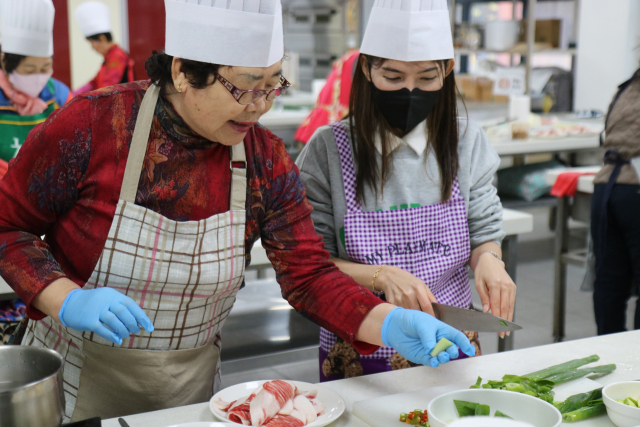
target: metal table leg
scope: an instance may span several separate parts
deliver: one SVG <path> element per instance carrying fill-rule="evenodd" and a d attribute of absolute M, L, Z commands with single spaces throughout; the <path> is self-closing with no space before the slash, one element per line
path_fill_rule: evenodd
<path fill-rule="evenodd" d="M 518 254 L 518 235 L 511 235 L 513 236 L 508 236 L 504 239 L 502 244 L 503 260 L 505 263 L 505 267 L 507 272 L 514 282 L 517 283 L 516 275 Z M 498 352 L 509 351 L 514 349 L 514 336 L 515 332 L 512 332 L 510 336 L 507 336 L 503 339 L 498 339 Z M 515 307 L 514 309 L 514 322 L 515 320 Z"/>
<path fill-rule="evenodd" d="M 556 230 L 555 255 L 554 302 L 553 335 L 554 342 L 561 342 L 565 335 L 566 288 L 566 265 L 564 261 L 564 256 L 568 251 L 568 235 L 569 197 L 558 198 L 556 221 Z"/>

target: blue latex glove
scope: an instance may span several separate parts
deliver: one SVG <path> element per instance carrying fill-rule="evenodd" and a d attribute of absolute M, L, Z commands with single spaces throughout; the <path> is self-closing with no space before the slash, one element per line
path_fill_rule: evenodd
<path fill-rule="evenodd" d="M 397 307 L 389 313 L 383 322 L 381 336 L 385 345 L 394 349 L 409 361 L 426 366 L 437 367 L 442 363 L 446 363 L 459 356 L 458 347 L 469 356 L 475 356 L 475 348 L 463 333 L 429 315 L 424 312 Z M 430 355 L 437 343 L 443 337 L 455 344 L 435 357 Z"/>
<path fill-rule="evenodd" d="M 141 333 L 140 324 L 147 332 L 151 332 L 155 329 L 149 318 L 136 302 L 127 296 L 111 288 L 103 288 L 89 290 L 77 289 L 68 294 L 59 312 L 59 317 L 64 326 L 80 331 L 91 331 L 106 339 L 118 345 L 122 344 L 122 340 L 133 334 Z"/>

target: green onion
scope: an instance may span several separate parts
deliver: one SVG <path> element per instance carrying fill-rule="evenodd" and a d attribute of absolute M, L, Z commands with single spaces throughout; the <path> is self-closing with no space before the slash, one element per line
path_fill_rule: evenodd
<path fill-rule="evenodd" d="M 477 403 L 464 401 L 454 400 L 455 405 L 459 416 L 461 417 L 470 416 L 474 416 L 476 411 L 476 407 L 480 405 Z"/>
<path fill-rule="evenodd" d="M 513 418 L 509 416 L 498 410 L 496 410 L 495 417 L 502 417 L 506 418 L 513 419 Z"/>
<path fill-rule="evenodd" d="M 599 403 L 594 406 L 581 408 L 575 411 L 570 412 L 562 415 L 562 421 L 567 423 L 572 422 L 582 421 L 591 418 L 602 415 L 606 413 L 606 407 L 603 403 Z"/>
<path fill-rule="evenodd" d="M 592 374 L 597 374 L 598 376 L 602 376 L 613 372 L 616 368 L 616 364 L 608 364 L 610 365 L 605 365 L 588 368 L 580 369 L 574 369 L 568 370 L 562 373 L 547 377 L 546 380 L 553 381 L 556 385 L 577 379 Z"/>
<path fill-rule="evenodd" d="M 573 360 L 557 365 L 538 371 L 525 375 L 524 377 L 534 380 L 544 379 L 551 376 L 559 374 L 566 371 L 570 369 L 575 369 L 584 365 L 595 362 L 599 361 L 599 356 L 594 355 L 581 359 L 577 359 Z"/>
<path fill-rule="evenodd" d="M 441 352 L 446 350 L 450 347 L 454 345 L 454 344 L 449 341 L 448 339 L 444 338 L 442 338 L 437 344 L 434 348 L 431 353 L 430 352 L 431 357 L 435 357 Z"/>
<path fill-rule="evenodd" d="M 475 411 L 475 416 L 489 416 L 490 414 L 490 406 L 488 405 L 478 404 Z"/>

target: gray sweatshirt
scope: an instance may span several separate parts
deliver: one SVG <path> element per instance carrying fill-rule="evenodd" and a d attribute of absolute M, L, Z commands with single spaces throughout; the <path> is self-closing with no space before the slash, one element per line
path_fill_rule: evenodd
<path fill-rule="evenodd" d="M 502 206 L 492 181 L 500 162 L 498 155 L 490 144 L 484 130 L 476 123 L 460 117 L 459 163 L 458 182 L 465 201 L 472 250 L 485 243 L 492 242 L 500 243 L 505 235 L 502 229 Z M 344 216 L 346 212 L 346 204 L 340 158 L 333 133 L 329 125 L 318 129 L 301 153 L 296 163 L 300 170 L 301 179 L 306 188 L 308 200 L 313 206 L 312 218 L 317 232 L 324 240 L 326 250 L 334 257 L 349 260 L 344 243 Z M 393 168 L 383 190 L 376 198 L 370 188 L 365 189 L 364 211 L 390 210 L 432 205 L 440 202 L 441 189 L 437 160 L 432 150 L 427 154 L 424 123 L 402 139 L 392 140 Z M 381 165 L 381 156 L 378 148 L 378 164 Z M 425 168 L 424 155 L 428 155 Z"/>

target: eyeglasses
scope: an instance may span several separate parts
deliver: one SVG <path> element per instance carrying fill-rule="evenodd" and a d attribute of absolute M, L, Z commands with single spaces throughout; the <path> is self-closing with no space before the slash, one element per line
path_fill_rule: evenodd
<path fill-rule="evenodd" d="M 233 84 L 217 73 L 216 78 L 226 88 L 237 102 L 242 105 L 248 105 L 257 101 L 261 98 L 266 95 L 266 100 L 269 102 L 282 95 L 291 85 L 284 76 L 281 76 L 279 83 L 282 86 L 269 90 L 242 90 L 233 85 Z"/>

